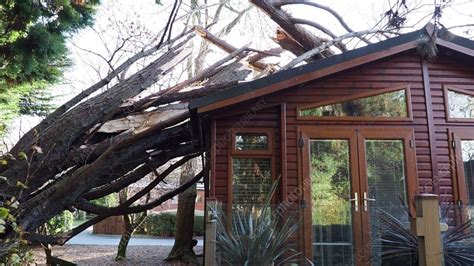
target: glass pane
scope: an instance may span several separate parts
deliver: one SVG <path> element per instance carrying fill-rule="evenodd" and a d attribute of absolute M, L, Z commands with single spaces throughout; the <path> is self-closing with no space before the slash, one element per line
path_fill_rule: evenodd
<path fill-rule="evenodd" d="M 310 144 L 311 190 L 312 225 L 313 231 L 312 235 L 313 243 L 313 260 L 316 265 L 353 265 L 353 250 L 351 206 L 349 200 L 351 195 L 350 174 L 349 141 L 345 140 L 311 140 Z"/>
<path fill-rule="evenodd" d="M 406 90 L 402 88 L 402 90 L 381 94 L 364 98 L 347 101 L 313 108 L 300 110 L 299 116 L 333 117 L 408 117 L 406 94 Z"/>
<path fill-rule="evenodd" d="M 467 187 L 467 192 L 468 198 L 467 207 L 470 219 L 474 219 L 474 140 L 461 140 L 462 153 L 462 157 L 463 161 L 464 169 L 465 182 Z"/>
<path fill-rule="evenodd" d="M 242 134 L 238 133 L 240 134 L 236 134 L 235 139 L 236 150 L 268 150 L 268 136 L 265 134 L 258 134 L 248 133 Z"/>
<path fill-rule="evenodd" d="M 474 118 L 474 97 L 466 94 L 461 93 L 448 90 L 449 117 L 454 118 Z"/>
<path fill-rule="evenodd" d="M 232 207 L 234 212 L 238 211 L 248 213 L 249 211 L 257 215 L 269 193 L 271 188 L 271 159 L 267 158 L 233 158 L 233 166 L 232 201 Z"/>
<path fill-rule="evenodd" d="M 368 179 L 368 200 L 364 201 L 368 207 L 370 222 L 372 253 L 372 265 L 411 265 L 412 257 L 404 255 L 404 251 L 391 253 L 389 258 L 381 256 L 383 252 L 390 252 L 401 248 L 397 245 L 391 246 L 387 246 L 386 242 L 382 243 L 381 239 L 390 239 L 390 222 L 386 222 L 393 217 L 398 223 L 402 224 L 409 223 L 406 206 L 407 200 L 403 141 L 399 140 L 365 140 L 366 158 L 366 163 Z"/>

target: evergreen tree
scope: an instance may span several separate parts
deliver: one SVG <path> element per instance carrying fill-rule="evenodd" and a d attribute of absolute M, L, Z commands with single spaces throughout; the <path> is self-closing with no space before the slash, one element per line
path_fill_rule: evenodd
<path fill-rule="evenodd" d="M 17 114 L 24 113 L 41 114 L 49 107 L 43 100 L 48 97 L 43 95 L 38 99 L 32 96 L 37 92 L 42 91 L 50 84 L 54 82 L 59 78 L 64 67 L 68 65 L 66 42 L 67 38 L 80 29 L 91 24 L 95 8 L 99 4 L 99 0 L 89 0 L 85 1 L 73 0 L 0 0 L 0 136 L 4 131 L 6 122 Z"/>

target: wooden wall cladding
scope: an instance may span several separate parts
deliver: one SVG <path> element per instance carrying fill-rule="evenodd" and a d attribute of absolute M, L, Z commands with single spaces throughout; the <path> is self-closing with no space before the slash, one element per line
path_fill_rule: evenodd
<path fill-rule="evenodd" d="M 230 153 L 230 149 L 232 132 L 243 127 L 247 129 L 256 128 L 266 128 L 274 130 L 274 134 L 273 143 L 275 159 L 275 166 L 276 172 L 272 175 L 275 177 L 279 176 L 281 167 L 280 144 L 281 136 L 279 128 L 280 124 L 280 110 L 277 106 L 269 107 L 264 107 L 255 113 L 248 114 L 251 119 L 244 123 L 246 112 L 256 105 L 243 105 L 237 110 L 233 109 L 228 112 L 221 112 L 220 115 L 224 115 L 222 118 L 216 119 L 216 124 L 215 143 L 215 152 L 211 155 L 215 157 L 215 169 L 212 169 L 213 180 L 215 180 L 215 195 L 209 195 L 215 197 L 219 202 L 227 203 L 229 171 L 229 166 L 228 157 Z M 232 115 L 232 112 L 240 110 L 242 113 Z M 225 116 L 225 113 L 230 113 L 230 116 Z"/>
<path fill-rule="evenodd" d="M 442 55 L 433 62 L 425 63 L 415 51 L 402 53 L 318 80 L 303 84 L 264 96 L 265 108 L 257 112 L 244 127 L 266 127 L 275 129 L 275 149 L 277 176 L 283 168 L 285 175 L 286 193 L 283 198 L 287 198 L 291 195 L 294 202 L 300 202 L 300 198 L 294 199 L 294 195 L 301 183 L 299 174 L 297 126 L 305 125 L 324 126 L 356 126 L 369 127 L 373 126 L 396 127 L 406 127 L 414 129 L 418 183 L 418 191 L 437 192 L 442 196 L 444 201 L 452 202 L 457 198 L 453 189 L 453 177 L 452 168 L 454 164 L 450 160 L 450 148 L 447 128 L 473 126 L 474 131 L 474 124 L 448 122 L 446 118 L 445 101 L 443 93 L 443 85 L 448 85 L 467 90 L 474 90 L 474 73 L 472 65 L 466 65 Z M 314 121 L 297 119 L 297 107 L 366 92 L 394 87 L 409 84 L 412 103 L 413 121 Z M 229 143 L 224 141 L 228 133 L 248 110 L 261 98 L 212 112 L 216 126 L 216 134 L 214 138 L 219 147 L 214 155 L 215 166 L 212 172 L 215 182 L 215 195 L 210 195 L 220 201 L 226 203 L 229 183 L 228 165 Z M 281 146 L 286 145 L 286 154 L 281 155 Z M 286 139 L 281 139 L 281 129 L 285 130 Z M 423 64 L 425 64 L 425 76 L 423 76 Z M 286 121 L 286 125 L 281 125 L 281 121 Z M 280 162 L 282 157 L 286 157 L 284 162 Z M 425 95 L 425 84 L 428 91 Z M 431 111 L 427 110 L 431 105 Z"/>
<path fill-rule="evenodd" d="M 94 224 L 93 229 L 93 234 L 105 234 L 122 235 L 125 230 L 125 226 L 123 218 L 123 216 L 111 216 L 96 224 Z"/>
<path fill-rule="evenodd" d="M 455 163 L 451 160 L 450 154 L 452 151 L 449 141 L 448 129 L 454 130 L 460 128 L 472 127 L 474 132 L 474 122 L 455 122 L 447 121 L 446 99 L 443 88 L 445 86 L 449 86 L 474 92 L 474 67 L 444 55 L 440 54 L 436 60 L 428 64 L 428 69 L 433 106 L 433 115 L 435 127 L 436 139 L 436 147 L 439 184 L 439 189 L 438 193 L 446 200 L 451 201 L 453 195 L 455 200 L 459 199 L 458 195 L 455 195 L 453 186 L 455 175 L 454 167 Z"/>

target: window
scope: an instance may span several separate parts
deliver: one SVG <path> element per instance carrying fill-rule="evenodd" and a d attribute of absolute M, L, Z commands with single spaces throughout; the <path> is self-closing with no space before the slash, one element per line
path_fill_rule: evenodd
<path fill-rule="evenodd" d="M 474 92 L 472 92 L 455 88 L 449 86 L 445 86 L 444 89 L 447 114 L 447 121 L 470 121 L 474 120 Z"/>
<path fill-rule="evenodd" d="M 466 190 L 465 195 L 467 196 L 464 200 L 466 206 L 465 206 L 467 213 L 469 219 L 474 219 L 474 140 L 470 139 L 460 139 L 460 150 L 461 156 L 462 164 L 462 168 L 458 173 L 462 175 L 458 177 L 465 179 L 464 180 L 464 186 Z M 461 176 L 464 175 L 464 178 Z M 474 230 L 474 227 L 471 228 Z"/>
<path fill-rule="evenodd" d="M 298 115 L 299 119 L 323 119 L 356 120 L 360 119 L 367 120 L 407 120 L 411 119 L 410 96 L 409 86 L 404 86 L 380 90 L 373 92 L 354 95 L 341 99 L 324 102 L 302 108 L 298 108 Z"/>
<path fill-rule="evenodd" d="M 464 174 L 465 181 L 467 193 L 467 205 L 470 207 L 472 213 L 474 207 L 474 140 L 461 140 L 461 149 Z M 472 214 L 470 215 L 474 214 L 474 211 Z"/>
<path fill-rule="evenodd" d="M 250 212 L 259 215 L 262 206 L 270 191 L 272 185 L 274 164 L 273 154 L 273 138 L 274 132 L 270 129 L 244 129 L 233 135 L 231 145 L 231 164 L 229 203 L 231 203 L 231 213 L 248 213 Z"/>
<path fill-rule="evenodd" d="M 256 158 L 247 157 L 243 158 L 233 158 L 232 163 L 233 174 L 232 175 L 232 193 L 233 197 L 232 201 L 234 209 L 242 205 L 240 208 L 251 207 L 260 207 L 265 201 L 266 197 L 270 190 L 272 178 L 272 162 L 271 158 Z"/>
<path fill-rule="evenodd" d="M 272 153 L 273 135 L 273 131 L 270 129 L 241 129 L 241 131 L 237 133 L 234 133 L 231 141 L 232 147 L 232 154 L 242 154 L 253 155 L 257 154 L 264 155 L 262 154 L 271 155 Z"/>
<path fill-rule="evenodd" d="M 268 150 L 268 135 L 266 134 L 250 133 L 238 133 L 235 137 L 235 149 L 240 151 L 245 150 Z"/>

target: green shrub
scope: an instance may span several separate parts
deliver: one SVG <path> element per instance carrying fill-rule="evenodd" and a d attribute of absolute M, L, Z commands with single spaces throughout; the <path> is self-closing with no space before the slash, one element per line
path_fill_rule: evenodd
<path fill-rule="evenodd" d="M 112 193 L 100 198 L 91 201 L 94 203 L 101 206 L 106 207 L 114 207 L 119 205 L 119 201 L 118 194 L 116 193 Z"/>
<path fill-rule="evenodd" d="M 194 232 L 195 236 L 204 236 L 205 227 L 204 220 L 204 216 L 195 216 L 194 223 Z"/>
<path fill-rule="evenodd" d="M 176 217 L 176 213 L 168 213 L 164 213 L 156 214 L 149 214 L 139 231 L 141 233 L 158 236 L 165 237 L 174 237 L 176 232 L 175 229 Z M 195 216 L 194 223 L 194 232 L 195 236 L 204 236 L 204 216 Z"/>
<path fill-rule="evenodd" d="M 69 230 L 73 227 L 73 222 L 74 216 L 71 212 L 67 211 L 63 211 L 63 212 L 59 214 L 54 217 L 47 223 L 47 227 L 50 234 L 57 234 L 65 232 Z"/>
<path fill-rule="evenodd" d="M 24 243 L 20 243 L 20 244 L 12 247 L 8 249 L 8 251 L 2 256 L 0 256 L 0 265 L 32 265 L 33 259 L 33 254 L 30 250 L 30 247 L 28 246 Z"/>
<path fill-rule="evenodd" d="M 149 234 L 158 236 L 167 237 L 171 237 L 175 235 L 175 227 L 176 215 L 169 213 L 164 213 L 160 214 L 150 214 L 145 222 L 145 232 Z"/>

